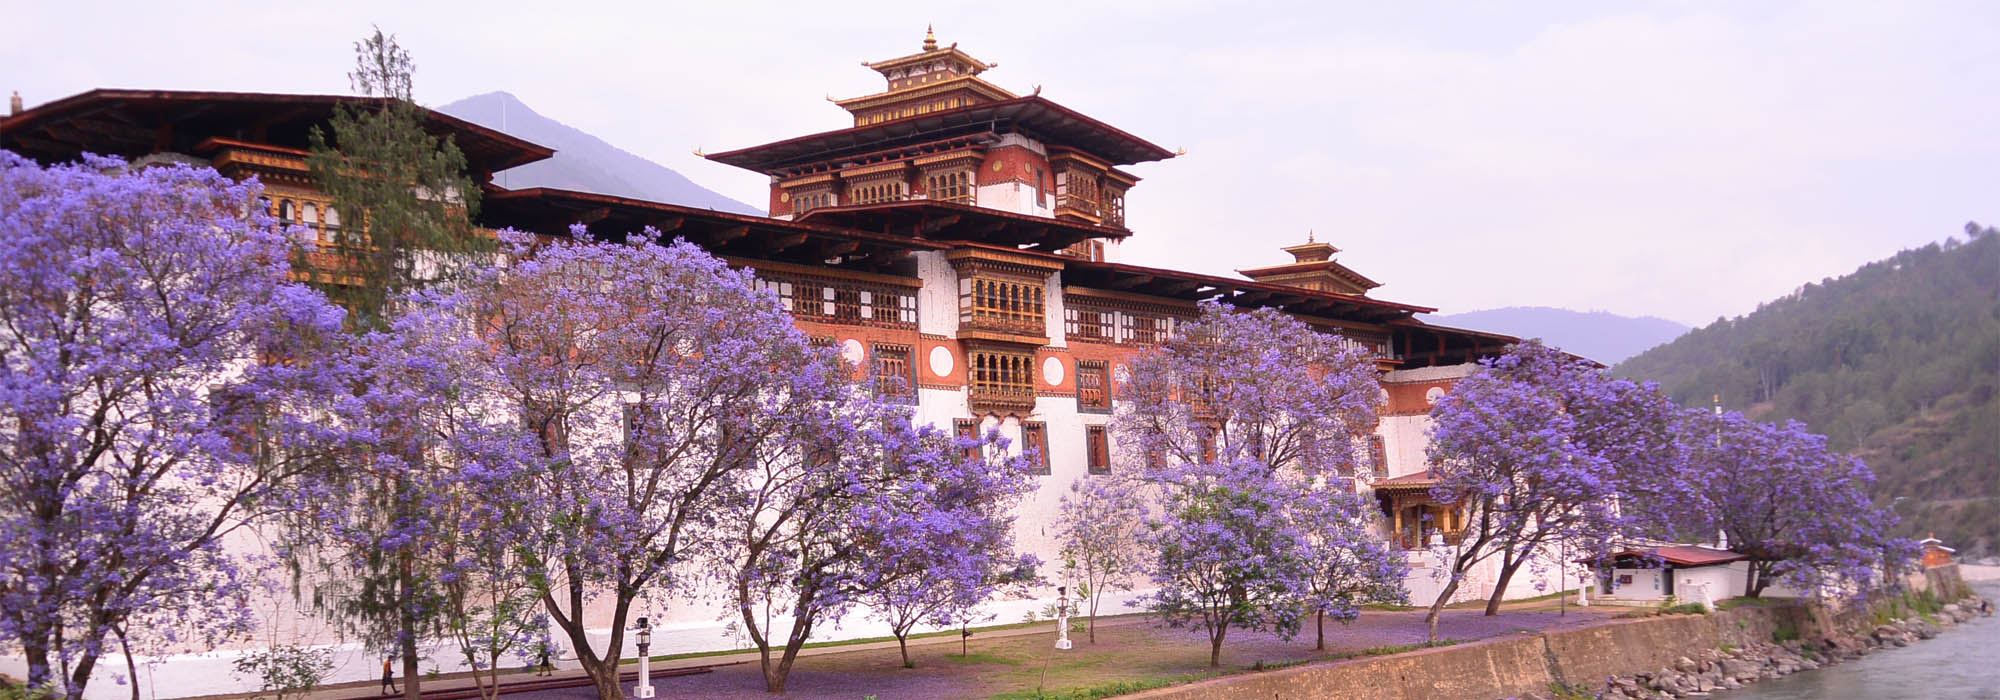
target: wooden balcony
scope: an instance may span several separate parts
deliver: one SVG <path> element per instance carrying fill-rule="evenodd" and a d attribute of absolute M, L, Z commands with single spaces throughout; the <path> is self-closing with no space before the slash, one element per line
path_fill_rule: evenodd
<path fill-rule="evenodd" d="M 1002 414 L 1014 413 L 1025 414 L 1034 410 L 1036 397 L 1032 388 L 1011 386 L 987 386 L 975 385 L 969 388 L 968 401 L 971 409 L 977 412 L 990 412 Z"/>
<path fill-rule="evenodd" d="M 1035 315 L 1018 313 L 988 312 L 976 309 L 975 312 L 961 319 L 961 330 L 984 331 L 995 331 L 1015 335 L 1041 337 L 1046 335 L 1046 324 L 1042 317 Z"/>
<path fill-rule="evenodd" d="M 994 278 L 975 276 L 965 282 L 967 290 L 961 295 L 960 326 L 962 331 L 991 331 L 1015 335 L 1040 337 L 1046 335 L 1046 307 L 1044 286 L 1040 283 L 1008 278 Z"/>
<path fill-rule="evenodd" d="M 1058 218 L 1066 214 L 1094 223 L 1100 223 L 1102 219 L 1102 211 L 1097 200 L 1069 194 L 1059 194 L 1054 213 Z"/>

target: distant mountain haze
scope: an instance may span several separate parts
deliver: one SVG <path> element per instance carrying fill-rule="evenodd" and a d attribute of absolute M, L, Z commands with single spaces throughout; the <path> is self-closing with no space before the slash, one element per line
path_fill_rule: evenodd
<path fill-rule="evenodd" d="M 470 96 L 435 109 L 442 112 L 555 149 L 555 157 L 497 173 L 494 181 L 510 189 L 548 187 L 627 197 L 750 215 L 764 215 L 763 209 L 731 199 L 697 184 L 677 172 L 538 113 L 505 91 Z"/>
<path fill-rule="evenodd" d="M 1607 365 L 1615 364 L 1646 350 L 1670 341 L 1691 330 L 1687 325 L 1657 317 L 1630 317 L 1599 311 L 1584 312 L 1552 307 L 1510 307 L 1451 314 L 1427 314 L 1419 317 L 1427 323 L 1501 333 L 1522 338 L 1540 338 L 1544 343 Z"/>

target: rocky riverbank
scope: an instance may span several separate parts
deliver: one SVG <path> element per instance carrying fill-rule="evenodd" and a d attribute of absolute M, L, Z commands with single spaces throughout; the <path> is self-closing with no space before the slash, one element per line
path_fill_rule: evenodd
<path fill-rule="evenodd" d="M 1812 642 L 1794 638 L 1780 643 L 1757 643 L 1739 647 L 1727 644 L 1691 657 L 1681 656 L 1668 669 L 1611 678 L 1602 692 L 1592 696 L 1587 689 L 1577 689 L 1556 697 L 1594 697 L 1609 700 L 1649 700 L 1705 696 L 1720 690 L 1739 688 L 1760 680 L 1772 679 L 1865 656 L 1881 649 L 1906 646 L 1915 642 L 1936 637 L 1945 629 L 1979 616 L 1992 614 L 1992 604 L 1976 596 L 1969 596 L 1926 615 L 1915 614 Z"/>

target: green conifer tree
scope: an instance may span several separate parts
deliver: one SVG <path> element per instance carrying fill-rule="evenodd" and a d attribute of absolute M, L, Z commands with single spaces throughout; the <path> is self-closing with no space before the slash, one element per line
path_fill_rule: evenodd
<path fill-rule="evenodd" d="M 310 132 L 309 170 L 349 229 L 349 235 L 311 261 L 317 285 L 349 312 L 349 328 L 357 333 L 388 328 L 395 314 L 393 301 L 399 293 L 429 285 L 450 283 L 490 260 L 498 242 L 474 228 L 480 190 L 467 173 L 467 158 L 448 135 L 441 139 L 424 129 L 430 113 L 412 100 L 414 63 L 409 53 L 379 29 L 355 44 L 356 67 L 349 75 L 354 90 L 373 99 L 353 105 L 335 105 L 328 133 L 316 126 Z M 421 697 L 420 639 L 442 635 L 444 603 L 435 562 L 423 561 L 406 549 L 390 552 L 360 544 L 366 551 L 345 551 L 323 544 L 302 549 L 304 556 L 317 557 L 327 576 L 314 598 L 372 646 L 399 656 L 402 691 L 408 700 Z M 419 497 L 404 478 L 361 476 L 353 485 L 358 500 L 373 505 L 373 520 L 387 524 L 406 520 Z"/>
<path fill-rule="evenodd" d="M 480 200 L 480 188 L 467 174 L 467 158 L 448 135 L 440 139 L 424 129 L 429 112 L 413 101 L 413 63 L 410 54 L 377 27 L 372 35 L 356 43 L 356 69 L 349 75 L 354 89 L 374 100 L 358 105 L 337 105 L 330 121 L 331 136 L 316 126 L 310 132 L 309 170 L 350 227 L 363 232 L 334 249 L 339 261 L 320 282 L 333 300 L 351 310 L 355 329 L 384 328 L 388 303 L 399 291 L 454 280 L 482 261 L 496 248 L 495 240 L 480 233 L 473 224 Z"/>

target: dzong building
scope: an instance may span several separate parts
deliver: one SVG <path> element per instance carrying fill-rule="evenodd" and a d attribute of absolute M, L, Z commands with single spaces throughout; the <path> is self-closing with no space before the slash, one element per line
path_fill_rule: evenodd
<path fill-rule="evenodd" d="M 1372 464 L 1352 484 L 1380 505 L 1382 536 L 1411 550 L 1411 599 L 1427 601 L 1442 586 L 1425 545 L 1459 536 L 1459 513 L 1432 500 L 1424 453 L 1430 405 L 1481 359 L 1502 352 L 1515 337 L 1427 324 L 1416 316 L 1433 308 L 1375 297 L 1379 283 L 1339 262 L 1335 245 L 1310 239 L 1273 253 L 1272 265 L 1231 273 L 1143 267 L 1120 262 L 1120 247 L 1138 233 L 1127 227 L 1127 202 L 1142 182 L 1125 167 L 1174 158 L 1176 153 L 1034 92 L 1019 95 L 987 79 L 994 65 L 928 36 L 913 53 L 864 64 L 883 78 L 883 91 L 835 101 L 852 119 L 838 128 L 705 156 L 770 178 L 768 216 L 751 216 L 611 195 L 547 188 L 504 189 L 493 174 L 553 156 L 553 150 L 478 124 L 431 111 L 425 128 L 455 140 L 484 190 L 478 225 L 562 236 L 579 223 L 591 235 L 622 236 L 649 226 L 755 271 L 810 338 L 895 381 L 921 420 L 965 434 L 996 427 L 1018 449 L 1038 451 L 1041 485 L 1017 513 L 1017 547 L 1048 562 L 1059 560 L 1048 526 L 1069 484 L 1126 468 L 1108 424 L 1119 401 L 1118 382 L 1129 359 L 1168 337 L 1206 299 L 1242 308 L 1273 307 L 1373 353 L 1385 398 L 1371 446 Z M 306 228 L 325 257 L 365 241 L 365 232 L 341 218 L 305 168 L 308 129 L 326 124 L 335 105 L 368 102 L 351 96 L 98 89 L 21 110 L 0 121 L 0 147 L 46 163 L 74 160 L 85 152 L 121 156 L 137 164 L 186 162 L 263 182 L 272 215 Z M 656 654 L 726 646 L 716 609 L 675 602 L 665 613 L 675 633 L 661 634 Z M 174 695 L 232 692 L 226 661 L 215 661 Z M 1014 619 L 1053 600 L 1052 588 L 1035 600 L 999 603 L 1001 618 Z M 1460 587 L 1461 598 L 1484 598 L 1496 573 L 1487 568 Z M 1535 596 L 1537 575 L 1523 570 L 1511 592 Z M 834 634 L 869 637 L 877 631 L 857 619 Z M 302 273 L 323 284 L 339 281 L 310 262 Z M 92 688 L 123 693 L 109 682 Z"/>

